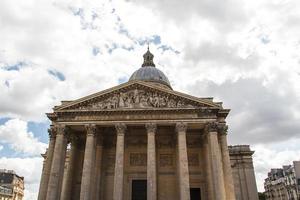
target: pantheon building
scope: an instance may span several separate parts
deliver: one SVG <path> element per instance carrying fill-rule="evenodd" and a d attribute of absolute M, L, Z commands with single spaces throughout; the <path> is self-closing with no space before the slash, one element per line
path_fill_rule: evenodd
<path fill-rule="evenodd" d="M 223 108 L 221 102 L 214 102 L 212 98 L 201 98 L 179 92 L 173 90 L 169 81 L 165 74 L 154 66 L 153 57 L 149 50 L 144 55 L 144 61 L 141 67 L 132 74 L 128 82 L 73 101 L 62 101 L 61 105 L 53 107 L 53 113 L 46 113 L 51 122 L 49 130 L 49 145 L 47 151 L 44 155 L 44 162 L 38 198 L 40 200 L 203 200 L 258 200 L 252 159 L 253 152 L 248 145 L 227 146 L 227 126 L 225 120 L 230 110 Z"/>

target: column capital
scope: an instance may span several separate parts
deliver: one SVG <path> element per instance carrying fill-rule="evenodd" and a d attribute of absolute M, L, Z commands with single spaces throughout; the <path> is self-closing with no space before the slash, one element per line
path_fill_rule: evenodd
<path fill-rule="evenodd" d="M 146 123 L 145 126 L 148 134 L 149 133 L 155 133 L 157 128 L 157 127 L 156 123 Z"/>
<path fill-rule="evenodd" d="M 205 126 L 205 130 L 207 133 L 210 132 L 217 132 L 218 130 L 218 123 L 216 122 L 208 122 Z"/>
<path fill-rule="evenodd" d="M 57 129 L 56 130 L 55 126 L 51 125 L 49 129 L 48 128 L 49 137 L 50 139 L 54 139 L 56 137 Z"/>
<path fill-rule="evenodd" d="M 86 134 L 89 135 L 95 135 L 96 131 L 96 125 L 94 124 L 85 124 L 84 127 L 85 125 Z"/>
<path fill-rule="evenodd" d="M 68 130 L 68 127 L 64 124 L 57 124 L 59 125 L 55 125 L 56 135 L 66 135 Z"/>
<path fill-rule="evenodd" d="M 179 132 L 186 132 L 187 127 L 187 123 L 181 122 L 177 123 L 176 124 L 176 131 Z"/>
<path fill-rule="evenodd" d="M 127 129 L 126 125 L 123 123 L 119 123 L 115 124 L 115 129 L 116 127 L 117 134 L 125 134 L 125 130 Z"/>
<path fill-rule="evenodd" d="M 228 127 L 229 126 L 224 123 L 220 123 L 219 125 L 218 123 L 218 133 L 220 133 L 222 135 L 227 135 Z"/>

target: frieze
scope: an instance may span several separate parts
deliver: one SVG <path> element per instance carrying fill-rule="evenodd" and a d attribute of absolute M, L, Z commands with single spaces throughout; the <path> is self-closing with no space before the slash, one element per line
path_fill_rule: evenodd
<path fill-rule="evenodd" d="M 98 109 L 103 110 L 107 109 L 138 108 L 196 108 L 192 105 L 183 98 L 181 97 L 177 97 L 174 95 L 167 94 L 160 92 L 150 90 L 146 90 L 140 89 L 135 88 L 127 91 L 123 91 L 114 93 L 109 96 L 104 97 L 100 100 L 89 101 L 83 105 L 75 105 L 68 108 L 71 109 Z"/>
<path fill-rule="evenodd" d="M 147 154 L 145 153 L 130 153 L 130 165 L 133 166 L 146 166 L 147 164 Z"/>

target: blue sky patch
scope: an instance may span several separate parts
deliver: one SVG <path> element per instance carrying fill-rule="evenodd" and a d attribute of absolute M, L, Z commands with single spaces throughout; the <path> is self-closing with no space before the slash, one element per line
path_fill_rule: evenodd
<path fill-rule="evenodd" d="M 21 61 L 22 62 L 17 62 L 16 64 L 8 65 L 3 66 L 4 69 L 8 71 L 18 71 L 23 67 L 27 65 L 26 63 Z"/>
<path fill-rule="evenodd" d="M 95 46 L 94 46 L 92 50 L 93 55 L 96 56 L 100 53 L 101 53 L 100 50 L 100 48 Z"/>
<path fill-rule="evenodd" d="M 48 73 L 53 76 L 60 80 L 61 81 L 65 81 L 65 76 L 60 72 L 56 70 L 52 70 L 48 69 Z"/>
<path fill-rule="evenodd" d="M 119 78 L 118 79 L 118 84 L 120 84 L 124 83 L 128 81 L 128 77 L 124 76 Z"/>
<path fill-rule="evenodd" d="M 39 122 L 41 123 L 33 122 L 29 122 L 28 125 L 28 131 L 32 132 L 34 135 L 36 137 L 40 140 L 39 141 L 46 143 L 48 143 L 48 129 L 50 126 L 50 122 L 48 121 L 46 122 Z"/>
<path fill-rule="evenodd" d="M 170 46 L 164 45 L 162 45 L 158 47 L 158 49 L 162 49 L 163 53 L 164 52 L 169 50 L 177 54 L 180 54 L 180 52 L 174 49 Z"/>

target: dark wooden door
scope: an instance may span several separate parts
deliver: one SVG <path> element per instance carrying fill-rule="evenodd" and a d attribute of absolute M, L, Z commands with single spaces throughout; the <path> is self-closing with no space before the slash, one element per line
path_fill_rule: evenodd
<path fill-rule="evenodd" d="M 132 180 L 132 200 L 147 200 L 147 180 Z"/>
<path fill-rule="evenodd" d="M 201 200 L 201 193 L 200 188 L 190 188 L 190 200 Z"/>

